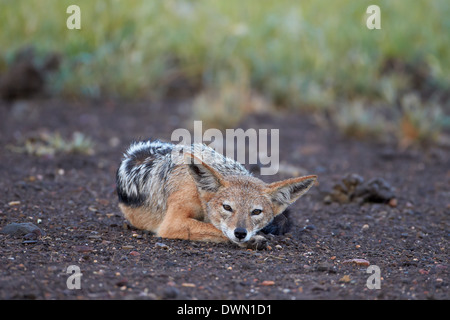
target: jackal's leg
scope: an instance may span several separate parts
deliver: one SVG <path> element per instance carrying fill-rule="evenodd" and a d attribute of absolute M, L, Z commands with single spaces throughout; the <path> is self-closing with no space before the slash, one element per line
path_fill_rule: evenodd
<path fill-rule="evenodd" d="M 186 195 L 186 191 L 184 191 L 183 197 L 176 193 L 172 194 L 168 199 L 168 206 L 167 211 L 160 226 L 159 226 L 157 234 L 164 238 L 184 239 L 198 241 L 223 242 L 228 242 L 229 240 L 224 234 L 210 223 L 203 222 L 195 219 L 194 217 L 198 216 L 198 211 L 201 210 L 201 205 L 196 194 L 192 194 L 190 198 Z"/>

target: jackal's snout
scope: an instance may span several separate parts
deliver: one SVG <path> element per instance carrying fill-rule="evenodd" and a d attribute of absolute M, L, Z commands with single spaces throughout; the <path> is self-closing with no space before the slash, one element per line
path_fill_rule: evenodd
<path fill-rule="evenodd" d="M 239 227 L 235 229 L 234 232 L 235 237 L 240 241 L 244 239 L 247 235 L 247 230 L 244 228 Z"/>

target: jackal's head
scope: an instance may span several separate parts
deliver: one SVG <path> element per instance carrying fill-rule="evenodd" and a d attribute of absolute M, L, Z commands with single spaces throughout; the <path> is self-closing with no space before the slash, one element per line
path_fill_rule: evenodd
<path fill-rule="evenodd" d="M 186 157 L 196 161 L 187 161 L 189 172 L 197 185 L 201 200 L 209 221 L 220 230 L 233 242 L 240 244 L 247 242 L 260 230 L 270 223 L 277 215 L 281 213 L 310 189 L 317 177 L 313 175 L 295 178 L 267 184 L 261 180 L 249 175 L 238 175 L 224 176 L 211 166 L 192 155 Z"/>

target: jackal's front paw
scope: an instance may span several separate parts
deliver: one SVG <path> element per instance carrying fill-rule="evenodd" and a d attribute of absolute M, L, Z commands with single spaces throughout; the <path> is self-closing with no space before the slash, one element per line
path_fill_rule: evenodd
<path fill-rule="evenodd" d="M 268 240 L 264 237 L 260 235 L 256 235 L 250 239 L 246 244 L 246 246 L 248 249 L 252 249 L 261 250 L 266 249 L 268 244 Z"/>

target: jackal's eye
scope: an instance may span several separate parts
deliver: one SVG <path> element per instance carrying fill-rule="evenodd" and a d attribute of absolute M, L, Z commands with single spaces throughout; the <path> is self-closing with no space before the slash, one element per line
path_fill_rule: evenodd
<path fill-rule="evenodd" d="M 254 209 L 251 213 L 252 216 L 258 215 L 262 213 L 262 210 L 260 209 Z"/>
<path fill-rule="evenodd" d="M 227 211 L 230 211 L 231 213 L 232 209 L 231 206 L 227 205 L 228 204 L 223 204 L 223 208 Z"/>

